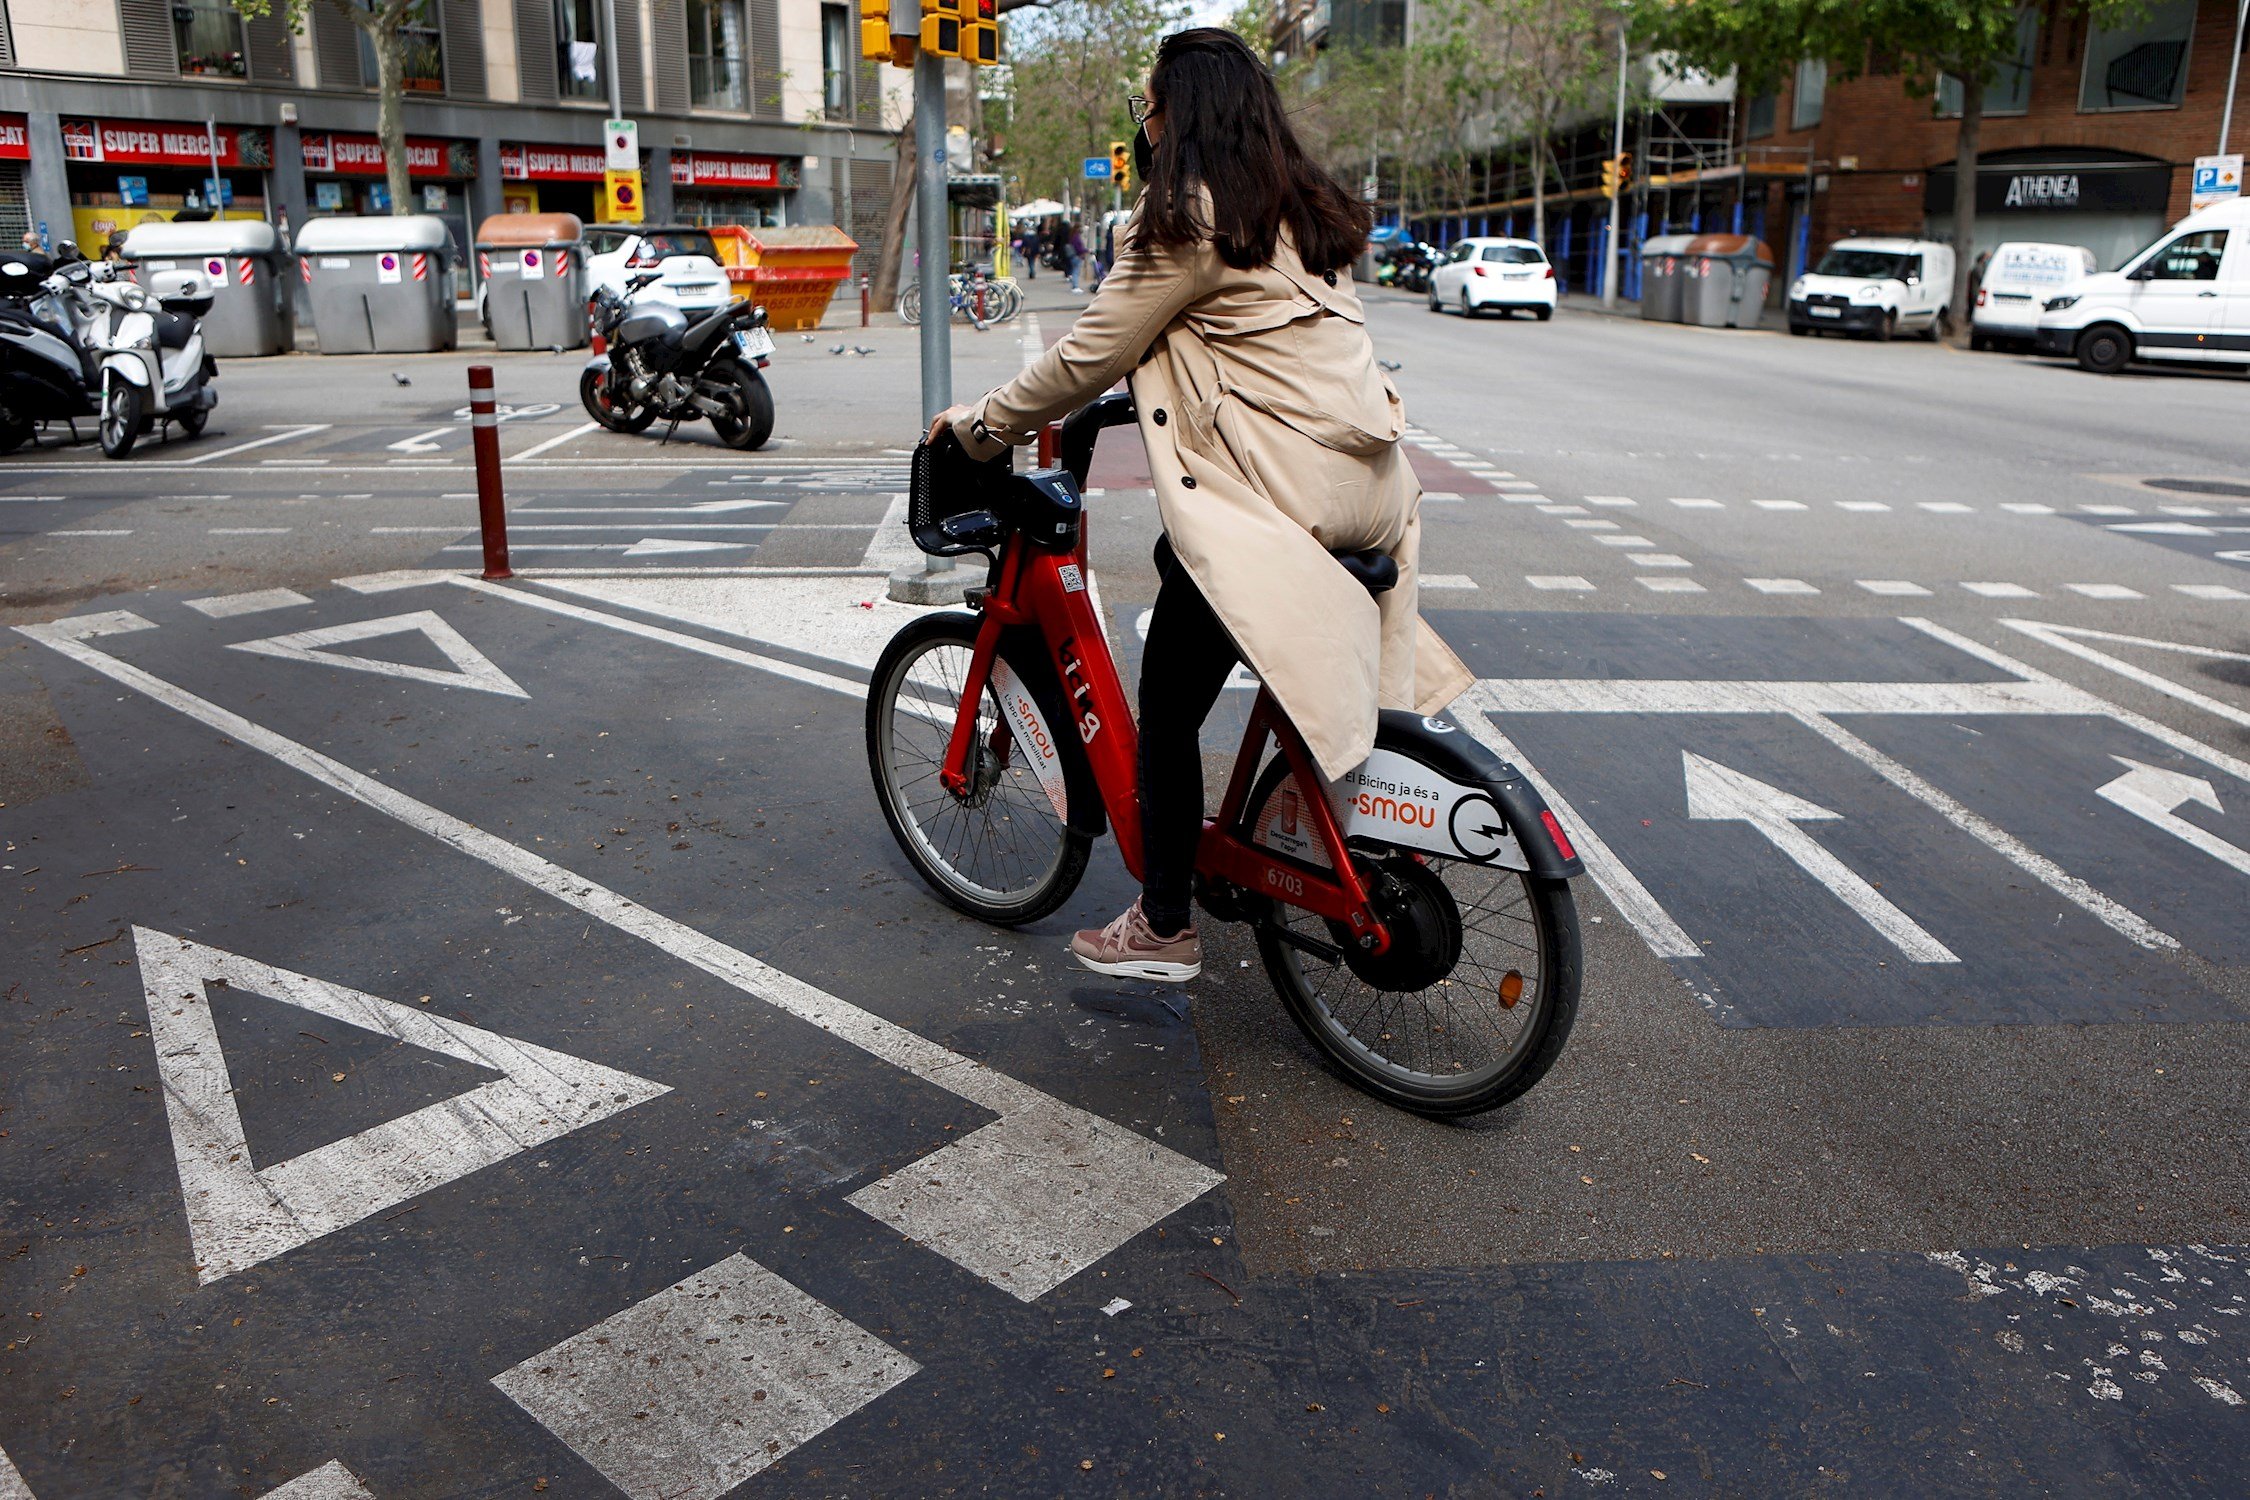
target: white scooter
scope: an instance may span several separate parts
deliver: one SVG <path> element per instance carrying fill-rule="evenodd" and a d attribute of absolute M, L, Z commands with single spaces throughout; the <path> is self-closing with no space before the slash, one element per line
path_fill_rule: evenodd
<path fill-rule="evenodd" d="M 62 266 L 45 284 L 99 375 L 99 439 L 105 455 L 116 460 L 128 456 L 142 432 L 171 421 L 191 438 L 202 432 L 217 396 L 209 383 L 217 377 L 217 365 L 206 351 L 198 320 L 213 305 L 210 290 L 196 273 L 159 272 L 155 294 L 137 284 L 123 266 L 82 260 Z"/>

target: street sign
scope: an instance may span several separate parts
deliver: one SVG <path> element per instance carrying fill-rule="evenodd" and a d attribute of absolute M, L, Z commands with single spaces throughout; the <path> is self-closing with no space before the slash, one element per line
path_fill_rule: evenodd
<path fill-rule="evenodd" d="M 1088 157 L 1083 159 L 1083 176 L 1089 180 L 1108 181 L 1111 177 L 1111 163 L 1109 157 Z"/>
<path fill-rule="evenodd" d="M 613 222 L 639 222 L 644 216 L 641 173 L 637 170 L 631 171 L 611 170 L 605 173 L 607 212 L 608 219 Z"/>
<path fill-rule="evenodd" d="M 627 119 L 612 119 L 605 121 L 605 166 L 610 173 L 637 172 L 640 166 L 636 121 Z"/>
<path fill-rule="evenodd" d="M 2239 199 L 2243 190 L 2244 155 L 2239 153 L 2229 155 L 2197 157 L 2194 163 L 2191 194 L 2191 212 L 2199 212 L 2214 205 Z"/>

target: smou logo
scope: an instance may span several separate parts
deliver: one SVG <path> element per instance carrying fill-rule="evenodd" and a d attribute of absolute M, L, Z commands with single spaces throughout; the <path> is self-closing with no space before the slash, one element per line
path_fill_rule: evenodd
<path fill-rule="evenodd" d="M 1360 815 L 1413 828 L 1434 829 L 1437 818 L 1437 808 L 1431 804 L 1410 801 L 1402 802 L 1394 798 L 1361 792 L 1354 800 L 1354 810 Z"/>

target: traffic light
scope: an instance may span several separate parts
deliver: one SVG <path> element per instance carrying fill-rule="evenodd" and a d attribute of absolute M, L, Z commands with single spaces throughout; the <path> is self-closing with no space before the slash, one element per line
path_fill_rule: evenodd
<path fill-rule="evenodd" d="M 1109 148 L 1111 164 L 1111 179 L 1121 194 L 1129 194 L 1131 190 L 1131 174 L 1132 162 L 1130 149 L 1126 142 L 1111 142 Z"/>
<path fill-rule="evenodd" d="M 1604 196 L 1613 197 L 1618 195 L 1620 178 L 1620 164 L 1617 158 L 1607 158 L 1602 161 L 1600 167 L 1601 185 Z"/>
<path fill-rule="evenodd" d="M 862 0 L 860 30 L 861 54 L 864 59 L 876 61 L 889 61 L 892 56 L 892 41 L 890 25 L 890 0 Z"/>
<path fill-rule="evenodd" d="M 1618 158 L 1618 177 L 1620 189 L 1630 185 L 1633 178 L 1633 154 L 1628 151 L 1620 154 Z"/>
<path fill-rule="evenodd" d="M 957 57 L 962 55 L 963 27 L 961 16 L 962 0 L 921 0 L 920 49 L 939 57 Z"/>
<path fill-rule="evenodd" d="M 974 19 L 964 20 L 961 56 L 972 66 L 989 66 L 999 62 L 1000 45 L 995 0 L 975 0 Z"/>

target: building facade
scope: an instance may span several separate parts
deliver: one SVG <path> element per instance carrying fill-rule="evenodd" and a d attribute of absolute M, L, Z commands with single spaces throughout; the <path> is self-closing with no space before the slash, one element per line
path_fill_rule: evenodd
<path fill-rule="evenodd" d="M 615 0 L 616 36 L 603 36 L 604 0 L 426 0 L 407 41 L 405 126 L 415 210 L 443 216 L 464 248 L 483 219 L 508 211 L 569 211 L 595 223 L 602 207 L 603 129 L 614 67 L 627 116 L 638 120 L 649 220 L 764 225 L 834 222 L 872 246 L 889 198 L 893 131 L 910 111 L 906 73 L 858 58 L 858 0 Z M 323 215 L 389 212 L 371 48 L 334 0 L 311 0 L 301 34 L 273 19 L 245 20 L 224 0 L 0 0 L 0 234 L 12 245 L 28 227 L 94 252 L 112 233 L 184 212 L 264 217 L 286 228 Z"/>
<path fill-rule="evenodd" d="M 2105 267 L 2114 266 L 2189 211 L 2192 159 L 2215 151 L 2236 42 L 2236 0 L 2153 0 L 2137 19 L 2109 28 L 2092 25 L 2076 7 L 2049 0 L 2025 10 L 2016 60 L 1988 87 L 1979 157 L 1975 243 L 1978 252 L 2008 240 L 2051 241 L 2089 246 Z M 1765 147 L 1809 157 L 1810 252 L 1849 235 L 1952 236 L 1959 89 L 1942 84 L 1934 98 L 1911 95 L 1900 78 L 1876 68 L 1853 80 L 1830 79 L 1821 64 L 1806 64 L 1776 92 L 1746 102 L 1739 116 L 1739 139 L 1746 154 Z M 1752 185 L 1753 205 L 1777 225 L 1805 184 L 1773 182 Z M 2250 121 L 2237 114 L 2235 151 Z"/>

